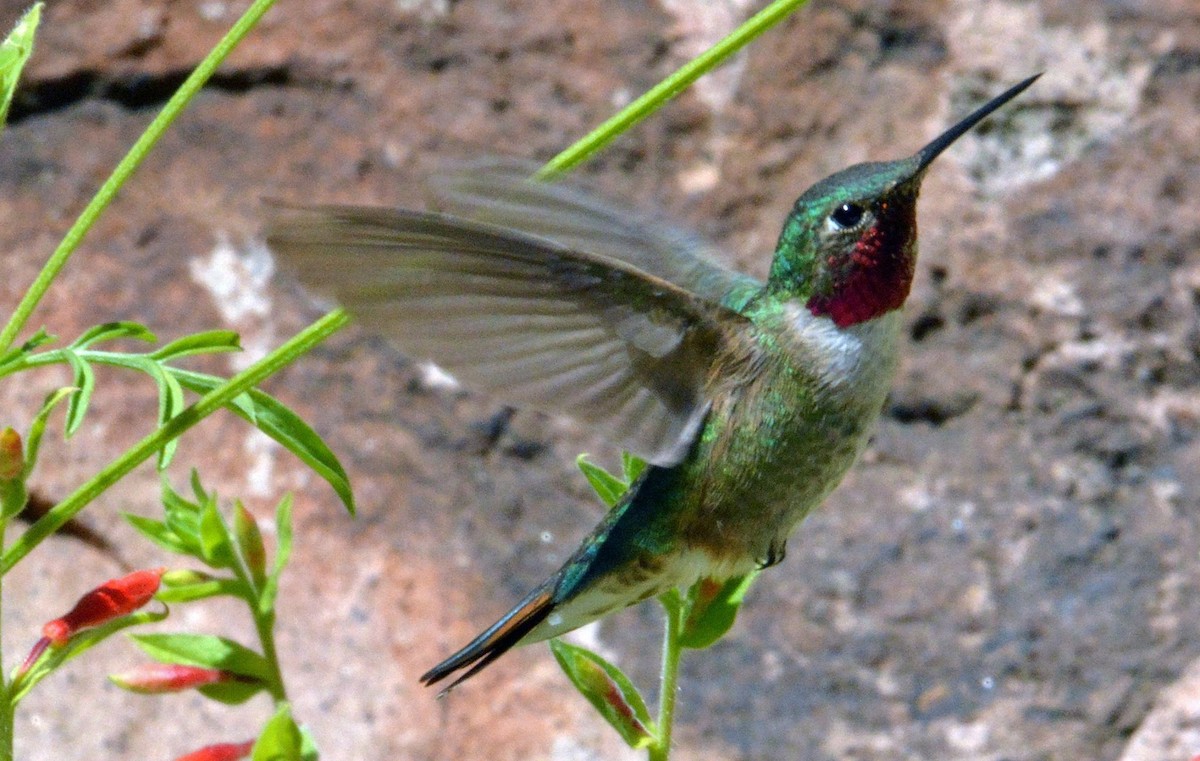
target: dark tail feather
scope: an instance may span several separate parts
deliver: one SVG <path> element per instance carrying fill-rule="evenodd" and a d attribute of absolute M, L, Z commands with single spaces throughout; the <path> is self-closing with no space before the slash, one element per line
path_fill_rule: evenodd
<path fill-rule="evenodd" d="M 439 697 L 443 696 L 456 686 L 477 673 L 514 646 L 526 635 L 547 618 L 553 607 L 554 584 L 545 584 L 532 592 L 512 610 L 460 650 L 422 675 L 420 681 L 429 687 L 462 669 L 468 669 L 439 693 Z"/>

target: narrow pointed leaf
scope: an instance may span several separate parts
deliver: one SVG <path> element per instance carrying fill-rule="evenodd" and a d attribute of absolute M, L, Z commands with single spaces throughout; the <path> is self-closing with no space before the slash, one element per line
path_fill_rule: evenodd
<path fill-rule="evenodd" d="M 636 749 L 648 747 L 655 742 L 657 733 L 644 700 L 632 683 L 616 666 L 589 650 L 556 639 L 549 642 L 555 658 L 572 683 L 618 733 L 630 747 Z"/>
<path fill-rule="evenodd" d="M 692 649 L 703 649 L 709 647 L 725 635 L 733 625 L 744 598 L 759 572 L 755 571 L 747 575 L 728 580 L 723 583 L 703 578 L 688 590 L 688 613 L 683 625 L 680 637 L 680 645 Z"/>
<path fill-rule="evenodd" d="M 631 453 L 626 451 L 622 453 L 622 463 L 624 478 L 627 483 L 631 483 L 637 479 L 645 469 L 648 462 Z"/>
<path fill-rule="evenodd" d="M 219 669 L 254 679 L 269 680 L 271 671 L 265 659 L 256 652 L 234 641 L 216 636 L 192 634 L 155 634 L 130 635 L 130 639 L 150 657 L 164 663 L 173 663 Z"/>
<path fill-rule="evenodd" d="M 225 330 L 212 330 L 182 337 L 166 344 L 148 355 L 159 362 L 200 354 L 240 351 L 241 347 L 239 335 L 235 331 Z"/>
<path fill-rule="evenodd" d="M 0 44 L 0 128 L 5 123 L 10 104 L 16 89 L 21 72 L 32 52 L 35 34 L 40 21 L 42 3 L 35 3 L 21 18 L 7 37 Z"/>
<path fill-rule="evenodd" d="M 161 365 L 149 361 L 146 367 L 148 373 L 154 380 L 159 390 L 158 423 L 160 427 L 184 409 L 186 405 L 183 389 L 178 380 Z M 164 470 L 170 462 L 178 445 L 178 439 L 171 439 L 158 453 L 157 466 L 160 471 Z"/>
<path fill-rule="evenodd" d="M 72 369 L 74 378 L 73 382 L 78 391 L 70 399 L 67 410 L 66 427 L 66 436 L 70 437 L 78 430 L 88 409 L 95 385 L 94 372 L 89 364 L 74 351 L 67 350 L 63 353 Z"/>
<path fill-rule="evenodd" d="M 266 683 L 259 680 L 248 680 L 246 681 L 236 681 L 199 687 L 197 691 L 208 698 L 227 705 L 240 705 L 266 689 Z"/>
<path fill-rule="evenodd" d="M 0 354 L 0 368 L 3 368 L 25 357 L 41 347 L 57 340 L 57 337 L 46 332 L 45 328 L 40 328 L 35 334 L 21 345 L 11 348 Z"/>
<path fill-rule="evenodd" d="M 185 499 L 171 488 L 165 476 L 162 480 L 162 499 L 166 524 L 186 549 L 186 553 L 203 560 L 202 544 L 200 537 L 200 506 Z"/>
<path fill-rule="evenodd" d="M 189 477 L 189 483 L 192 489 L 193 494 L 196 500 L 197 504 L 217 503 L 217 493 L 214 491 L 210 493 L 204 488 L 197 468 L 192 468 Z"/>
<path fill-rule="evenodd" d="M 47 396 L 41 408 L 33 419 L 26 442 L 26 457 L 25 476 L 28 477 L 32 472 L 37 460 L 40 449 L 40 445 L 47 425 L 49 416 L 55 407 L 73 394 L 79 390 L 71 387 L 59 388 Z"/>
<path fill-rule="evenodd" d="M 350 513 L 354 512 L 354 501 L 348 477 L 339 460 L 315 431 L 288 407 L 264 392 L 254 389 L 246 395 L 252 407 L 252 412 L 239 403 L 230 408 L 288 449 L 330 484 Z M 199 393 L 205 393 L 221 383 L 221 378 L 171 367 L 169 369 L 184 387 Z"/>
<path fill-rule="evenodd" d="M 91 327 L 70 344 L 71 349 L 84 350 L 96 343 L 123 338 L 129 338 L 152 343 L 157 341 L 157 337 L 147 328 L 139 323 L 131 322 L 111 322 Z"/>
<path fill-rule="evenodd" d="M 580 454 L 576 460 L 576 465 L 585 476 L 593 489 L 605 504 L 611 508 L 617 503 L 628 488 L 628 484 L 602 468 L 590 462 L 585 454 Z"/>
<path fill-rule="evenodd" d="M 292 511 L 293 499 L 291 494 L 286 494 L 280 502 L 276 511 L 276 545 L 275 560 L 273 570 L 267 578 L 259 602 L 259 611 L 263 616 L 273 611 L 282 573 L 289 559 L 292 550 L 293 536 Z"/>
<path fill-rule="evenodd" d="M 182 541 L 174 531 L 164 522 L 129 513 L 122 514 L 129 524 L 145 537 L 164 549 L 177 554 L 190 554 L 190 547 Z"/>
<path fill-rule="evenodd" d="M 200 515 L 199 532 L 202 553 L 206 563 L 215 568 L 229 568 L 233 566 L 234 561 L 233 538 L 229 529 L 215 502 L 209 502 L 202 506 Z"/>
<path fill-rule="evenodd" d="M 209 580 L 161 588 L 156 597 L 165 603 L 188 602 L 220 596 L 232 596 L 243 600 L 248 598 L 248 590 L 245 584 L 238 579 L 224 578 L 215 578 Z"/>

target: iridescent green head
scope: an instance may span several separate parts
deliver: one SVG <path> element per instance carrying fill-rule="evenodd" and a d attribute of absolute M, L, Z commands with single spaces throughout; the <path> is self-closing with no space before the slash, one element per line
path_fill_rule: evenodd
<path fill-rule="evenodd" d="M 896 161 L 858 164 L 832 175 L 813 185 L 799 197 L 781 232 L 767 287 L 774 296 L 803 299 L 812 314 L 830 317 L 840 328 L 861 323 L 900 307 L 909 294 L 916 261 L 916 203 L 921 181 L 930 163 L 960 136 L 1033 83 L 1040 74 L 1022 81 L 973 112 L 910 157 Z"/>

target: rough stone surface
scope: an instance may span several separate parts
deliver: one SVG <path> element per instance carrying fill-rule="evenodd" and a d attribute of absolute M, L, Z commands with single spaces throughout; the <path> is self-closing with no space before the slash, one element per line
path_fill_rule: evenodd
<path fill-rule="evenodd" d="M 714 80 L 681 98 L 582 170 L 611 196 L 658 205 L 719 241 L 735 265 L 761 275 L 786 209 L 807 184 L 854 161 L 903 156 L 981 99 L 1033 71 L 1047 71 L 1037 86 L 938 162 L 923 189 L 920 269 L 906 315 L 910 338 L 885 416 L 865 460 L 792 540 L 787 561 L 761 578 L 731 636 L 683 665 L 679 759 L 1182 759 L 1197 754 L 1195 665 L 1200 650 L 1200 14 L 1191 0 L 1029 1 L 815 0 Z M 239 330 L 252 360 L 321 313 L 286 275 L 276 276 L 258 240 L 262 197 L 419 206 L 424 177 L 444 160 L 490 153 L 545 160 L 753 10 L 745 0 L 282 2 L 226 64 L 96 226 L 34 319 L 64 338 L 108 319 L 141 320 L 165 338 L 222 325 Z M 573 424 L 523 411 L 509 419 L 497 401 L 431 384 L 418 363 L 351 329 L 269 383 L 327 437 L 352 472 L 362 515 L 346 519 L 327 487 L 232 416 L 218 416 L 185 438 L 170 477 L 181 483 L 193 464 L 222 495 L 241 495 L 262 518 L 285 490 L 298 490 L 298 546 L 282 597 L 280 644 L 297 715 L 312 728 L 329 758 L 635 759 L 568 686 L 543 646 L 516 652 L 440 703 L 415 678 L 550 572 L 600 514 L 571 461 L 582 450 L 613 463 L 616 452 Z M 0 149 L 0 302 L 13 305 L 63 231 L 166 97 L 247 3 L 57 0 L 46 9 L 44 31 Z M 32 696 L 17 717 L 21 758 L 173 758 L 200 743 L 249 737 L 269 712 L 265 702 L 231 710 L 192 696 L 130 697 L 102 680 L 139 657 L 116 641 L 73 663 Z M 112 558 L 64 537 L 45 544 L 5 580 L 5 668 L 82 590 L 121 571 Z M 102 372 L 90 424 L 68 443 L 50 437 L 35 486 L 59 498 L 149 429 L 156 401 L 146 378 Z M 157 477 L 144 468 L 83 515 L 138 566 L 165 562 L 121 525 L 119 511 L 156 512 Z M 585 632 L 642 684 L 654 684 L 659 618 L 647 605 Z M 70 380 L 63 370 L 44 370 L 0 385 L 1 424 L 22 426 L 47 391 Z M 236 607 L 179 606 L 170 627 L 250 636 Z M 2 1 L 0 26 L 9 27 L 25 2 Z M 199 363 L 208 370 L 233 371 L 246 356 Z M 1154 704 L 1177 706 L 1176 719 L 1150 719 Z"/>

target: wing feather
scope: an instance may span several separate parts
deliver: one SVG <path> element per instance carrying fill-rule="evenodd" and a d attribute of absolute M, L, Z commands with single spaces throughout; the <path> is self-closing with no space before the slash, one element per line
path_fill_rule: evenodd
<path fill-rule="evenodd" d="M 331 294 L 369 328 L 385 334 L 408 352 L 428 358 L 465 381 L 511 402 L 569 415 L 607 431 L 615 441 L 656 464 L 671 465 L 684 456 L 707 410 L 705 387 L 716 359 L 734 348 L 730 335 L 746 319 L 717 303 L 622 260 L 580 251 L 522 232 L 436 214 L 351 207 L 277 207 L 268 229 L 268 242 L 308 287 Z"/>

